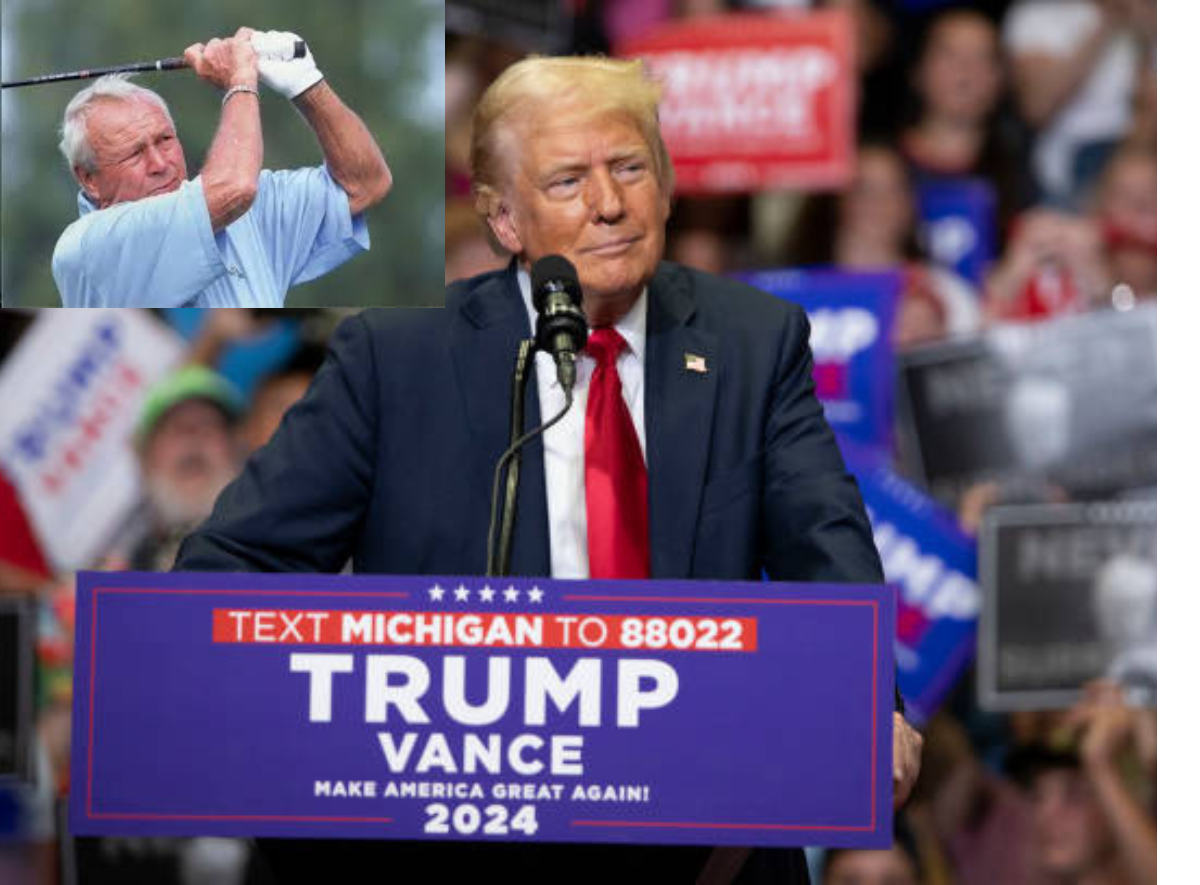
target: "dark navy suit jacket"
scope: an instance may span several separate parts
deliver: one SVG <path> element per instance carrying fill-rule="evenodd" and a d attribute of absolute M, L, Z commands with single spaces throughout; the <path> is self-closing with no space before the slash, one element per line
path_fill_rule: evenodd
<path fill-rule="evenodd" d="M 342 323 L 325 364 L 305 398 L 289 412 L 280 430 L 220 498 L 212 518 L 182 546 L 177 569 L 191 570 L 338 571 L 350 557 L 358 572 L 413 574 L 483 573 L 493 465 L 508 443 L 510 380 L 518 342 L 531 334 L 513 268 L 449 286 L 446 308 L 371 310 Z M 758 579 L 764 568 L 777 579 L 877 583 L 883 578 L 857 487 L 847 472 L 814 393 L 808 321 L 800 308 L 735 282 L 663 262 L 649 287 L 644 395 L 653 578 Z M 525 449 L 513 552 L 515 574 L 549 575 L 550 555 L 542 448 L 536 440 Z M 525 408 L 530 428 L 540 421 L 536 385 L 530 384 Z M 703 358 L 703 373 L 685 366 L 685 354 Z"/>
<path fill-rule="evenodd" d="M 508 444 L 510 380 L 518 343 L 532 332 L 513 268 L 450 285 L 445 308 L 369 311 L 343 322 L 311 390 L 287 415 L 279 431 L 221 496 L 211 518 L 183 544 L 176 568 L 185 570 L 338 571 L 349 558 L 359 573 L 478 574 L 485 570 L 491 482 L 495 461 Z M 883 577 L 857 486 L 847 473 L 814 391 L 808 321 L 801 309 L 742 284 L 663 262 L 649 286 L 644 396 L 653 578 L 759 579 L 764 569 L 780 580 L 880 583 Z M 708 852 L 691 849 L 540 846 L 457 846 L 454 861 L 509 881 L 579 881 L 589 873 L 599 880 L 693 882 Z M 515 574 L 548 576 L 551 562 L 541 443 L 533 442 L 525 451 L 512 561 Z M 804 881 L 803 861 L 785 852 L 757 851 L 737 881 Z M 445 871 L 450 854 L 408 844 L 398 863 Z M 300 868 L 310 872 L 328 852 L 297 844 L 289 847 Z M 530 384 L 526 406 L 528 425 L 540 423 L 536 384 Z M 702 357 L 705 372 L 687 367 L 686 356 Z M 355 843 L 348 856 L 362 860 L 368 847 Z"/>

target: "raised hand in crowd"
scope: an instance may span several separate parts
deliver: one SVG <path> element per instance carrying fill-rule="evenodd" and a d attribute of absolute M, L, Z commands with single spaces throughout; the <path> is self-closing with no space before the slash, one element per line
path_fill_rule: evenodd
<path fill-rule="evenodd" d="M 207 311 L 200 333 L 192 345 L 185 361 L 214 368 L 228 347 L 260 334 L 269 320 L 265 320 L 253 310 L 240 308 L 214 308 Z"/>
<path fill-rule="evenodd" d="M 1151 812 L 1156 770 L 1156 719 L 1154 711 L 1129 706 L 1119 685 L 1109 681 L 1098 680 L 1088 685 L 1080 702 L 1064 715 L 1062 727 L 1076 739 L 1083 774 L 1091 788 L 1095 801 L 1112 834 L 1117 856 L 1131 883 L 1149 883 L 1157 882 L 1157 853 L 1156 824 Z"/>
<path fill-rule="evenodd" d="M 1084 310 L 1110 287 L 1098 227 L 1089 220 L 1053 210 L 1037 209 L 1026 213 L 1019 218 L 1007 250 L 987 280 L 985 299 L 985 315 L 994 320 L 1032 317 Z"/>

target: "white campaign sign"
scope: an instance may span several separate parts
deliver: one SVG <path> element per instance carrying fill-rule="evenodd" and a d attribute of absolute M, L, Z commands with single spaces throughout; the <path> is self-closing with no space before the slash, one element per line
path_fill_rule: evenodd
<path fill-rule="evenodd" d="M 140 478 L 131 439 L 148 388 L 182 357 L 183 344 L 177 335 L 139 310 L 80 310 L 44 310 L 0 369 L 0 467 L 15 488 L 47 560 L 59 572 L 92 565 L 139 502 Z"/>

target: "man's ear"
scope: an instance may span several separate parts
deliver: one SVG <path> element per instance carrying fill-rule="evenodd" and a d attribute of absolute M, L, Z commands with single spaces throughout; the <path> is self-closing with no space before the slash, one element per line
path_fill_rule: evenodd
<path fill-rule="evenodd" d="M 511 209 L 503 200 L 496 200 L 486 219 L 493 234 L 504 249 L 514 255 L 519 255 L 525 250 L 517 230 Z"/>
<path fill-rule="evenodd" d="M 73 167 L 75 177 L 81 188 L 92 203 L 99 206 L 100 202 L 99 193 L 99 189 L 95 173 L 88 170 L 81 166 L 77 165 Z"/>

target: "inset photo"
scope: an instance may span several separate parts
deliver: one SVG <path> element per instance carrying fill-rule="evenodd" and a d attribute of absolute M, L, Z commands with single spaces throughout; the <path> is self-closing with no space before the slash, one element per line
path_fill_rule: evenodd
<path fill-rule="evenodd" d="M 352 4 L 262 2 L 249 5 L 228 0 L 183 8 L 144 0 L 83 8 L 63 0 L 7 1 L 0 31 L 3 139 L 0 184 L 0 296 L 5 307 L 278 307 L 431 305 L 442 302 L 436 275 L 442 262 L 444 193 L 434 173 L 444 144 L 444 5 L 436 0 L 373 0 Z"/>

